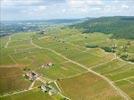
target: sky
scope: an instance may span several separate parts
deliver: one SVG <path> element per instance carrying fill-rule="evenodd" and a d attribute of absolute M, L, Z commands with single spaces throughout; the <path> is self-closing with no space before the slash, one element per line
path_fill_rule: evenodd
<path fill-rule="evenodd" d="M 58 19 L 75 19 L 88 17 L 92 17 L 111 16 L 134 16 L 134 0 L 0 0 L 1 7 L 0 18 L 2 20 L 39 20 Z"/>

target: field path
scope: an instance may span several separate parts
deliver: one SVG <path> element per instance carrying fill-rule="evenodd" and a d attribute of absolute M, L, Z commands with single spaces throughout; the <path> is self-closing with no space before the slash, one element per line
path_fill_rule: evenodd
<path fill-rule="evenodd" d="M 109 83 L 117 92 L 119 94 L 125 99 L 123 100 L 132 100 L 126 93 L 116 86 L 115 86 L 113 82 L 104 76 L 94 71 L 79 63 L 70 59 L 59 53 L 54 50 L 49 48 L 45 48 L 38 45 L 34 43 L 33 42 L 31 38 L 31 44 L 40 49 L 45 49 L 50 51 L 63 58 L 68 61 L 81 67 L 87 70 L 87 71 L 92 73 L 100 77 Z"/>
<path fill-rule="evenodd" d="M 56 81 L 54 81 L 54 83 L 57 87 L 60 92 L 62 92 L 62 91 L 58 85 Z"/>
<path fill-rule="evenodd" d="M 33 87 L 36 81 L 37 80 L 34 80 L 29 87 L 28 90 L 31 90 Z"/>
<path fill-rule="evenodd" d="M 6 44 L 5 43 L 5 48 L 7 48 L 9 43 L 11 40 L 11 36 L 9 36 L 9 38 Z"/>
<path fill-rule="evenodd" d="M 118 82 L 124 80 L 129 81 L 129 82 L 134 84 L 134 82 L 130 81 L 129 80 L 129 79 L 134 78 L 134 76 L 130 76 L 132 77 L 129 77 L 117 80 L 114 82 Z"/>
<path fill-rule="evenodd" d="M 107 64 L 115 60 L 116 58 L 115 57 L 110 60 L 110 61 L 98 64 L 90 67 L 90 69 L 92 69 L 100 66 L 103 65 Z"/>
<path fill-rule="evenodd" d="M 38 80 L 45 84 L 47 83 L 45 80 L 40 77 L 38 77 L 37 80 Z"/>
<path fill-rule="evenodd" d="M 56 81 L 54 81 L 54 83 L 60 92 L 58 92 L 59 95 L 64 98 L 67 98 L 67 100 L 71 100 L 71 99 L 67 97 L 62 94 L 62 91 Z"/>
<path fill-rule="evenodd" d="M 14 95 L 22 93 L 27 92 L 34 89 L 39 88 L 37 87 L 33 87 L 35 88 L 31 88 L 29 91 L 28 89 L 16 92 L 12 93 L 9 93 L 8 95 L 8 93 L 4 95 L 0 96 L 1 97 L 11 96 Z"/>

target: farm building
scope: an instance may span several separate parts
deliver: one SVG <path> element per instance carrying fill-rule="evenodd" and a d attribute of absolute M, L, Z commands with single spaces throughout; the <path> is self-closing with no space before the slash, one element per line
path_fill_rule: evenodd
<path fill-rule="evenodd" d="M 36 78 L 37 80 L 38 74 L 32 71 L 30 71 L 25 74 L 26 78 L 30 79 L 28 80 L 34 81 Z"/>
<path fill-rule="evenodd" d="M 54 64 L 50 62 L 46 64 L 44 64 L 40 67 L 45 68 L 49 68 L 53 66 Z"/>

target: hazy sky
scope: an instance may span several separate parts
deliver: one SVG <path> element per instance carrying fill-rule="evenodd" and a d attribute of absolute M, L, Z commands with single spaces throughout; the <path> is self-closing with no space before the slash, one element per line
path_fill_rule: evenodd
<path fill-rule="evenodd" d="M 62 18 L 66 19 L 75 18 L 92 17 L 109 16 L 134 16 L 134 0 L 0 0 L 1 4 L 1 14 L 0 16 L 2 20 L 22 20 L 41 19 L 58 19 Z"/>

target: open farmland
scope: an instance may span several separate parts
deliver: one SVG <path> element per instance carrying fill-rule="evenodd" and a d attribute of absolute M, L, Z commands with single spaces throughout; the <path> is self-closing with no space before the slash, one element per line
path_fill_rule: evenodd
<path fill-rule="evenodd" d="M 111 35 L 106 35 L 102 33 L 87 34 L 83 34 L 75 29 L 68 29 L 70 28 L 64 29 L 56 28 L 55 27 L 56 31 L 50 30 L 46 34 L 30 33 L 18 33 L 8 36 L 0 38 L 1 42 L 1 46 L 0 69 L 0 93 L 2 100 L 21 100 L 21 98 L 32 100 L 39 100 L 42 98 L 46 100 L 59 100 L 62 98 L 67 98 L 73 100 L 132 100 L 134 97 L 134 66 L 133 62 L 122 60 L 121 55 L 125 54 L 121 47 L 127 43 L 128 43 L 128 40 L 115 39 L 111 39 Z M 51 85 L 58 90 L 57 94 L 50 96 L 48 92 L 42 92 L 40 87 L 46 83 Z M 33 81 L 28 80 L 24 75 L 29 71 L 33 72 L 38 75 L 37 79 Z M 116 52 L 108 52 L 102 47 L 108 47 L 117 44 Z M 127 50 L 129 55 L 130 53 L 133 58 L 133 44 L 131 44 Z"/>

